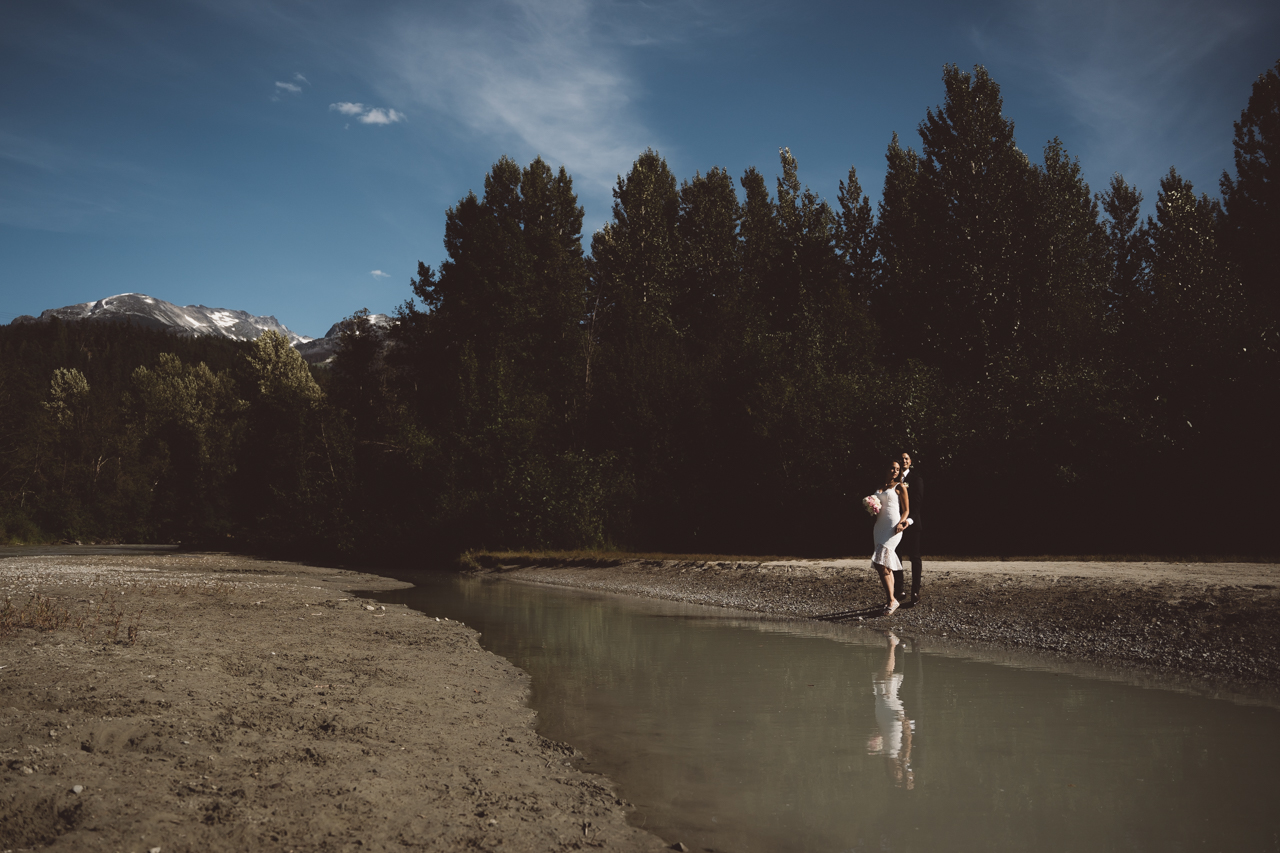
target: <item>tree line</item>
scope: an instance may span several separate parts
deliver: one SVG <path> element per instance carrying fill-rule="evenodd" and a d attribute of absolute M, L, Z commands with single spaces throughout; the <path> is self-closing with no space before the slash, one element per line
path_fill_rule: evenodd
<path fill-rule="evenodd" d="M 421 263 L 394 325 L 383 331 L 356 313 L 333 365 L 310 371 L 278 335 L 249 344 L 166 338 L 130 329 L 55 323 L 2 330 L 0 486 L 6 535 L 176 539 L 342 555 L 456 551 L 468 547 L 613 547 L 703 553 L 859 554 L 869 534 L 856 504 L 880 479 L 889 454 L 906 448 L 930 476 L 926 550 L 932 553 L 1271 553 L 1263 531 L 1277 501 L 1249 483 L 1270 481 L 1278 462 L 1274 444 L 1278 301 L 1274 260 L 1280 240 L 1280 63 L 1257 81 L 1234 132 L 1235 176 L 1223 175 L 1220 200 L 1198 192 L 1174 168 L 1160 181 L 1152 217 L 1141 217 L 1142 193 L 1117 174 L 1100 193 L 1085 184 L 1079 163 L 1056 138 L 1034 160 L 1018 147 L 997 86 L 983 68 L 944 70 L 944 101 L 919 124 L 919 150 L 892 137 L 882 198 L 874 210 L 851 167 L 832 204 L 801 183 L 797 159 L 785 148 L 774 187 L 753 167 L 736 180 L 720 167 L 679 181 L 657 151 L 645 151 L 616 183 L 611 220 L 583 246 L 583 216 L 569 174 L 538 159 L 524 167 L 505 157 L 446 214 L 445 259 L 436 269 Z"/>

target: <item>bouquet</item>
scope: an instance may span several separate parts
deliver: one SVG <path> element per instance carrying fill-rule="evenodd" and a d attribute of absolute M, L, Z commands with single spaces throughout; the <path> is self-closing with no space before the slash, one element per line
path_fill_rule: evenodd
<path fill-rule="evenodd" d="M 874 495 L 870 495 L 863 499 L 862 504 L 870 516 L 877 516 L 881 509 L 881 503 L 878 497 Z"/>

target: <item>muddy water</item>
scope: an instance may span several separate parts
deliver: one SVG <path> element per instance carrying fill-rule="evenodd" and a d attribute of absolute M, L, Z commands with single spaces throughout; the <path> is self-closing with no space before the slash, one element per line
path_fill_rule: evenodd
<path fill-rule="evenodd" d="M 635 823 L 694 850 L 737 851 L 1247 851 L 1279 851 L 1280 712 L 1175 692 L 916 650 L 912 640 L 860 628 L 760 619 L 719 609 L 590 594 L 497 581 L 422 579 L 418 588 L 379 596 L 440 616 L 458 619 L 481 631 L 484 645 L 530 673 L 542 734 L 574 744 L 587 756 L 586 767 L 610 776 L 636 808 Z"/>

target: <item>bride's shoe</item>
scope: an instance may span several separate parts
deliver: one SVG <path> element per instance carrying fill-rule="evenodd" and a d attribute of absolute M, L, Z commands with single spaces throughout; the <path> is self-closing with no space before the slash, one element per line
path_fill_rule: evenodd
<path fill-rule="evenodd" d="M 896 600 L 888 604 L 886 604 L 883 609 L 882 615 L 887 616 L 891 615 L 901 606 Z"/>

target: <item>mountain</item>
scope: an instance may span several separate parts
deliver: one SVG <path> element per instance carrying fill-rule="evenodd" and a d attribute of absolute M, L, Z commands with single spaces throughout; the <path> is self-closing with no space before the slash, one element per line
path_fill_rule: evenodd
<path fill-rule="evenodd" d="M 12 323 L 33 323 L 52 319 L 130 322 L 143 327 L 159 329 L 186 336 L 213 335 L 240 340 L 253 340 L 269 329 L 284 335 L 309 364 L 323 364 L 332 360 L 340 347 L 342 332 L 351 326 L 353 320 L 345 319 L 334 324 L 322 338 L 315 339 L 295 334 L 277 321 L 274 316 L 255 316 L 244 311 L 198 306 L 181 306 L 141 294 L 128 293 L 109 297 L 101 300 L 45 310 L 38 318 L 26 314 L 17 318 Z M 385 331 L 393 322 L 392 318 L 384 314 L 369 314 L 366 319 L 376 328 Z"/>
<path fill-rule="evenodd" d="M 307 362 L 313 364 L 322 364 L 331 360 L 336 354 L 341 344 L 341 336 L 343 331 L 351 327 L 354 321 L 350 319 L 345 319 L 333 325 L 324 337 L 296 344 L 295 347 Z M 386 314 L 369 314 L 366 319 L 377 329 L 385 331 L 394 321 Z"/>
<path fill-rule="evenodd" d="M 245 311 L 197 306 L 181 306 L 141 294 L 128 293 L 109 297 L 101 300 L 45 310 L 38 318 L 27 315 L 16 318 L 13 323 L 48 321 L 55 317 L 64 320 L 82 320 L 116 322 L 131 322 L 140 326 L 165 330 L 184 336 L 213 335 L 239 340 L 253 340 L 269 329 L 284 335 L 295 347 L 313 341 L 310 337 L 297 335 L 278 322 L 274 316 L 254 316 Z"/>

